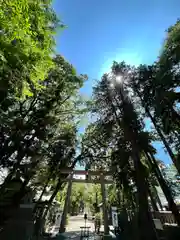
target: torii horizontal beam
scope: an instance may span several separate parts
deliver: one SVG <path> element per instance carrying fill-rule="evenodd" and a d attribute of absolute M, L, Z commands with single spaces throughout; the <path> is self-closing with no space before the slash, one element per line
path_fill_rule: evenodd
<path fill-rule="evenodd" d="M 90 171 L 80 170 L 74 170 L 71 168 L 65 168 L 59 171 L 62 173 L 67 173 L 65 174 L 72 173 L 72 171 L 74 175 L 87 175 L 85 174 L 96 176 L 101 175 L 101 174 L 105 176 L 112 176 L 112 171 L 99 171 L 101 170 L 97 171 L 93 171 L 89 170 Z"/>
<path fill-rule="evenodd" d="M 72 179 L 72 182 L 81 183 L 90 183 L 99 184 L 102 182 L 99 180 L 95 180 L 87 179 L 89 180 L 83 179 Z M 111 184 L 114 182 L 111 180 L 104 180 L 104 184 Z M 64 182 L 68 182 L 71 180 L 69 179 L 65 179 Z"/>

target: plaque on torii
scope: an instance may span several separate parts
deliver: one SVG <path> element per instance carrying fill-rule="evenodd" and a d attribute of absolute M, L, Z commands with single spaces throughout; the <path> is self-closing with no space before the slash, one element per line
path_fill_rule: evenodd
<path fill-rule="evenodd" d="M 61 173 L 65 173 L 69 174 L 68 173 L 70 174 L 72 172 L 76 175 L 85 175 L 87 172 L 86 170 L 74 170 L 71 168 L 64 168 L 60 170 Z M 92 175 L 94 176 L 103 174 L 105 176 L 110 176 L 112 175 L 112 171 L 97 170 L 99 171 L 88 170 L 88 174 L 88 175 Z"/>
<path fill-rule="evenodd" d="M 91 176 L 99 176 L 103 175 L 104 177 L 107 176 L 112 176 L 112 172 L 110 171 L 105 171 L 97 170 L 99 171 L 87 170 L 89 171 L 85 170 L 74 170 L 71 168 L 65 168 L 60 170 L 60 173 L 69 174 L 73 173 L 73 175 L 83 175 L 87 176 L 87 174 L 89 178 L 87 179 L 82 179 L 72 178 L 72 182 L 87 183 L 101 184 L 101 180 L 95 180 L 91 179 Z M 112 184 L 113 181 L 112 180 L 108 180 L 104 179 L 104 183 L 107 184 Z M 62 181 L 67 182 L 68 182 L 70 178 L 67 178 Z"/>

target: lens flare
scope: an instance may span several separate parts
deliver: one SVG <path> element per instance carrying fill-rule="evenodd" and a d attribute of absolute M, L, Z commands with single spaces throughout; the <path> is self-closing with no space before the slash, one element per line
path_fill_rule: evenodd
<path fill-rule="evenodd" d="M 116 83 L 119 84 L 123 84 L 123 76 L 120 75 L 116 77 Z"/>
<path fill-rule="evenodd" d="M 109 86 L 111 87 L 109 88 L 114 88 L 114 84 L 112 83 L 111 82 Z"/>

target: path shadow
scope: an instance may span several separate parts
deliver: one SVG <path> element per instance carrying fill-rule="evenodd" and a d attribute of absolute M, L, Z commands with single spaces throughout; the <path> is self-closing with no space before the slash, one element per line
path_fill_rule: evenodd
<path fill-rule="evenodd" d="M 69 231 L 62 234 L 59 234 L 55 237 L 54 237 L 50 239 L 59 240 L 68 240 L 66 239 L 73 240 L 79 240 L 81 236 L 81 231 Z M 95 234 L 93 232 L 89 232 L 89 236 L 88 238 L 84 238 L 82 239 L 94 240 L 95 238 Z"/>

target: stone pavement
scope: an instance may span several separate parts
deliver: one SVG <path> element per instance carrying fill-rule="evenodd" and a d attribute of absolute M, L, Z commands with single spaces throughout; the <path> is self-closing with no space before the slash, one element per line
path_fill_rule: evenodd
<path fill-rule="evenodd" d="M 69 240 L 70 239 L 74 239 L 72 240 L 80 239 L 81 234 L 81 230 L 80 227 L 84 227 L 85 225 L 84 215 L 79 215 L 77 216 L 73 216 L 69 217 L 69 221 L 68 225 L 66 229 L 66 233 L 65 233 Z M 93 236 L 94 226 L 93 222 L 87 220 L 86 223 L 86 227 L 89 227 L 89 232 L 91 237 Z"/>
<path fill-rule="evenodd" d="M 67 232 L 76 231 L 80 231 L 80 227 L 85 226 L 85 224 L 84 215 L 79 215 L 75 216 L 70 216 L 69 219 L 68 225 L 66 229 Z M 88 220 L 86 221 L 86 225 L 88 228 L 89 226 L 92 231 L 94 230 L 94 225 L 92 221 Z"/>
<path fill-rule="evenodd" d="M 81 235 L 81 231 L 80 227 L 84 227 L 85 225 L 84 215 L 80 215 L 76 216 L 71 216 L 69 217 L 69 221 L 68 225 L 66 229 L 66 232 L 56 238 L 58 240 L 63 240 L 63 236 L 65 239 L 74 240 L 79 240 Z M 91 228 L 89 228 L 89 240 L 93 240 L 98 238 L 99 237 L 94 234 L 94 223 L 92 221 L 88 221 L 87 219 L 86 226 Z"/>

